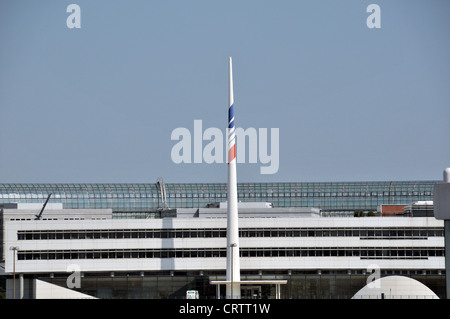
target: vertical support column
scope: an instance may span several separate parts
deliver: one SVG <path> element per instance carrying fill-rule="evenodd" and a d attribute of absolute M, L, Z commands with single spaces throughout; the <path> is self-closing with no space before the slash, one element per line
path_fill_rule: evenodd
<path fill-rule="evenodd" d="M 446 293 L 447 299 L 450 299 L 450 269 L 449 271 L 450 265 L 450 220 L 444 220 L 444 226 L 445 246 L 445 267 L 446 287 Z"/>
<path fill-rule="evenodd" d="M 445 266 L 446 270 L 445 274 L 446 278 L 446 291 L 447 299 L 450 299 L 450 220 L 445 219 L 447 220 L 444 220 L 444 225 L 445 247 Z M 443 178 L 443 182 L 446 183 L 450 183 L 450 168 L 448 168 L 444 171 Z M 448 210 L 450 210 L 450 207 L 447 207 Z"/>
<path fill-rule="evenodd" d="M 21 274 L 19 274 L 19 290 L 20 294 L 19 295 L 19 299 L 23 299 L 24 297 L 24 276 L 21 272 Z"/>
<path fill-rule="evenodd" d="M 447 299 L 450 299 L 450 168 L 445 168 L 443 175 L 443 182 L 435 184 L 434 189 L 434 197 L 433 201 L 434 209 L 434 215 L 436 219 L 445 221 L 444 222 L 445 254 L 445 265 L 446 287 L 446 295 Z"/>

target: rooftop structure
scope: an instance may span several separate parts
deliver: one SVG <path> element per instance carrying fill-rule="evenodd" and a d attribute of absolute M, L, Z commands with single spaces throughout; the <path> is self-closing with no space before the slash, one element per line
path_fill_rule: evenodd
<path fill-rule="evenodd" d="M 65 209 L 113 209 L 114 218 L 125 218 L 148 217 L 164 207 L 163 198 L 168 208 L 203 208 L 215 203 L 225 202 L 227 197 L 227 183 L 199 183 L 191 184 L 165 183 L 165 196 L 161 196 L 161 189 L 158 183 L 146 184 L 0 184 L 0 203 L 43 203 L 49 194 L 53 194 L 48 204 L 55 203 L 62 203 Z M 272 203 L 274 207 L 318 207 L 322 212 L 377 211 L 378 206 L 384 204 L 408 204 L 420 201 L 428 201 L 433 200 L 434 186 L 438 181 L 379 181 L 375 182 L 277 183 L 237 183 L 238 202 L 261 202 Z"/>

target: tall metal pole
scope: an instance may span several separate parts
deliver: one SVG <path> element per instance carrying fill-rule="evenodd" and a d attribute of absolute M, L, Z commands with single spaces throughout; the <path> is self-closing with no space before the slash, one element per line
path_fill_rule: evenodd
<path fill-rule="evenodd" d="M 13 251 L 13 299 L 15 299 L 15 286 L 16 288 L 15 279 L 15 271 L 16 255 L 16 251 L 20 248 L 16 246 L 13 246 L 9 249 Z"/>
<path fill-rule="evenodd" d="M 234 296 L 234 287 L 235 283 L 234 278 L 234 267 L 233 260 L 234 248 L 238 246 L 236 245 L 238 244 L 234 243 L 230 245 L 232 253 L 231 254 L 231 296 Z"/>
<path fill-rule="evenodd" d="M 15 279 L 15 262 L 16 256 L 15 258 L 16 252 L 15 248 L 14 250 L 13 248 L 13 299 L 15 299 L 15 286 L 16 288 Z"/>
<path fill-rule="evenodd" d="M 234 104 L 233 84 L 232 63 L 232 59 L 230 56 L 229 61 L 229 96 L 227 141 L 228 151 L 228 176 L 227 221 L 227 257 L 226 280 L 231 283 L 226 285 L 227 289 L 226 295 L 233 299 L 240 299 L 240 271 L 239 248 L 238 210 L 237 191 L 236 162 L 235 129 Z"/>

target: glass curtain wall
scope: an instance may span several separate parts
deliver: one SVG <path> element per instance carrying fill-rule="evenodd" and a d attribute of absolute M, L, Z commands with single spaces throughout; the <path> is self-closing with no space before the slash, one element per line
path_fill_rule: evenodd
<path fill-rule="evenodd" d="M 86 274 L 81 280 L 81 287 L 75 290 L 103 299 L 184 299 L 187 290 L 198 290 L 201 299 L 216 299 L 216 286 L 208 284 L 210 280 L 224 280 L 224 275 L 214 274 L 207 274 L 201 275 L 181 273 L 172 275 L 166 274 L 131 274 L 116 273 L 112 274 Z M 268 279 L 287 280 L 287 284 L 281 286 L 281 299 L 350 299 L 363 287 L 367 284 L 369 274 L 357 273 L 353 274 L 345 273 L 327 273 L 319 274 L 313 271 L 309 273 L 305 272 L 293 273 L 289 275 L 274 274 L 266 273 L 262 275 L 242 274 L 241 280 L 261 280 Z M 445 275 L 436 273 L 422 274 L 407 273 L 403 271 L 402 275 L 418 280 L 430 288 L 440 298 L 445 298 Z M 275 285 L 261 285 L 261 299 L 275 299 Z M 55 274 L 54 278 L 44 277 L 38 278 L 66 288 L 66 277 Z M 394 274 L 396 271 L 387 271 L 382 277 Z M 226 293 L 223 288 L 220 293 Z"/>
<path fill-rule="evenodd" d="M 270 202 L 275 207 L 315 207 L 327 211 L 352 211 L 357 210 L 376 211 L 378 205 L 385 204 L 410 204 L 417 201 L 433 201 L 433 191 L 436 181 L 417 181 L 415 182 L 341 182 L 319 183 L 242 183 L 238 184 L 238 200 L 244 202 Z M 114 212 L 145 212 L 154 211 L 163 207 L 159 184 L 152 184 L 0 184 L 0 203 L 43 203 L 51 192 L 50 203 L 62 203 L 66 209 L 88 208 L 112 208 Z M 212 204 L 226 201 L 227 195 L 227 188 L 225 183 L 213 183 L 205 184 L 197 183 L 195 184 L 165 184 L 166 192 L 166 201 L 168 208 L 202 208 Z"/>

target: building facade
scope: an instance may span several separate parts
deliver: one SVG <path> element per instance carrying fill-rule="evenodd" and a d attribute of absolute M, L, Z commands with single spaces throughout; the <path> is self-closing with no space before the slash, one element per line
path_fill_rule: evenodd
<path fill-rule="evenodd" d="M 8 294 L 11 298 L 12 277 L 22 278 L 29 298 L 33 292 L 32 281 L 37 279 L 68 288 L 74 269 L 78 271 L 81 285 L 72 289 L 99 298 L 184 298 L 186 290 L 198 290 L 201 298 L 217 298 L 217 289 L 211 282 L 225 280 L 226 248 L 226 208 L 216 203 L 226 201 L 222 193 L 226 185 L 166 185 L 166 200 L 160 196 L 160 185 L 97 185 L 21 185 L 2 190 L 3 202 L 36 203 L 35 207 L 2 208 L 2 242 L 5 272 L 8 279 Z M 254 202 L 254 206 L 241 204 L 239 211 L 239 224 L 241 280 L 287 280 L 281 287 L 281 298 L 350 298 L 374 276 L 403 275 L 419 280 L 435 292 L 441 299 L 445 297 L 444 237 L 443 222 L 431 217 L 324 217 L 323 212 L 342 212 L 356 210 L 375 211 L 378 205 L 431 199 L 433 187 L 431 182 L 413 183 L 357 183 L 362 188 L 349 190 L 357 184 L 344 185 L 331 183 L 326 187 L 314 184 L 309 193 L 306 189 L 310 186 L 299 184 L 242 184 L 237 188 L 243 202 Z M 241 285 L 243 298 L 275 298 L 275 285 Z M 51 192 L 53 205 L 44 211 L 40 220 L 34 220 L 42 204 Z M 303 195 L 323 207 L 302 207 Z M 15 282 L 17 294 L 20 290 L 18 278 Z M 219 295 L 224 298 L 224 286 Z"/>

